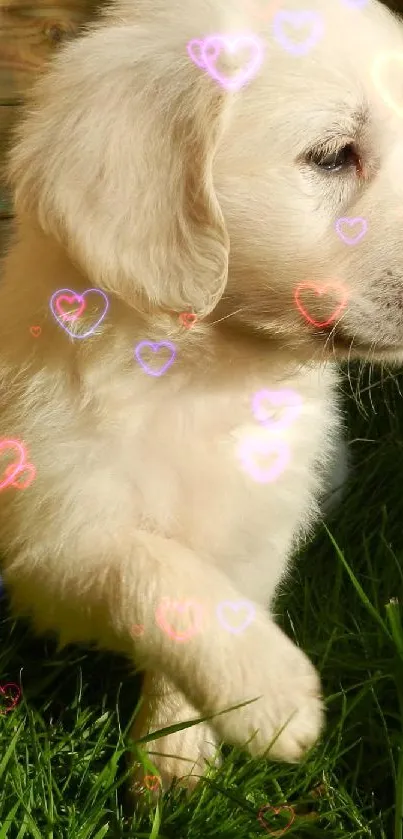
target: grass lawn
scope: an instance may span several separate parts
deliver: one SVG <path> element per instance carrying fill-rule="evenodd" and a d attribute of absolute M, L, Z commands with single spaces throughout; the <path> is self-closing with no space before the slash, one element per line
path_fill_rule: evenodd
<path fill-rule="evenodd" d="M 277 601 L 279 617 L 287 632 L 308 652 L 322 674 L 328 713 L 326 733 L 303 764 L 292 766 L 252 760 L 239 751 L 225 747 L 223 768 L 203 780 L 189 799 L 182 789 L 172 790 L 157 807 L 144 795 L 145 808 L 132 817 L 125 796 L 127 733 L 139 694 L 139 679 L 122 659 L 77 648 L 58 651 L 53 641 L 33 640 L 28 623 L 14 622 L 8 612 L 6 599 L 0 600 L 0 684 L 22 683 L 22 698 L 15 708 L 5 714 L 6 699 L 0 697 L 0 839 L 102 839 L 106 837 L 135 837 L 149 839 L 244 839 L 267 836 L 306 837 L 378 837 L 403 839 L 403 633 L 400 622 L 403 597 L 403 409 L 402 397 L 403 379 L 365 370 L 358 382 L 358 368 L 342 383 L 349 417 L 349 439 L 354 468 L 343 504 L 317 533 L 295 564 L 292 578 Z"/>

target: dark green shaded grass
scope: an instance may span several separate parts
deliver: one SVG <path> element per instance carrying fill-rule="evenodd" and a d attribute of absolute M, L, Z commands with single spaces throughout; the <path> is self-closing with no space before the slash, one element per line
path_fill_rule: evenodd
<path fill-rule="evenodd" d="M 0 839 L 102 839 L 106 837 L 137 837 L 141 839 L 247 839 L 267 836 L 308 837 L 403 839 L 403 640 L 401 603 L 403 599 L 403 411 L 399 376 L 369 390 L 368 372 L 362 379 L 359 406 L 350 397 L 357 380 L 344 383 L 353 469 L 344 501 L 301 554 L 278 600 L 278 618 L 290 636 L 307 651 L 321 672 L 327 707 L 327 727 L 323 737 L 302 764 L 295 766 L 250 760 L 241 750 L 223 748 L 223 767 L 202 780 L 190 798 L 177 786 L 156 807 L 147 791 L 142 798 L 145 806 L 132 815 L 125 793 L 129 741 L 127 735 L 139 697 L 139 678 L 130 673 L 128 663 L 111 656 L 74 648 L 59 652 L 52 641 L 33 640 L 29 625 L 11 620 L 5 599 L 0 604 L 0 684 L 22 681 L 22 700 L 16 709 L 0 717 Z M 266 809 L 266 828 L 257 817 L 262 807 L 292 806 L 276 815 Z"/>

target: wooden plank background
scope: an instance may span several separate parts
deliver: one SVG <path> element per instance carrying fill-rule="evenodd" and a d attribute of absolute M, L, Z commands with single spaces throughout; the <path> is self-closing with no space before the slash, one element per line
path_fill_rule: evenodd
<path fill-rule="evenodd" d="M 101 0 L 0 0 L 0 252 L 8 233 L 11 210 L 9 199 L 2 178 L 5 154 L 9 144 L 10 130 L 17 116 L 25 92 L 35 77 L 44 67 L 48 59 L 66 39 L 71 38 L 78 34 L 83 25 L 94 17 Z"/>

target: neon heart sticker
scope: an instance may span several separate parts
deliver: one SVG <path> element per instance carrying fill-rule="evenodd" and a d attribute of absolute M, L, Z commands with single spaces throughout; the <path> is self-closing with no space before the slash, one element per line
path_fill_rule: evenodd
<path fill-rule="evenodd" d="M 197 318 L 196 314 L 192 313 L 182 313 L 179 315 L 179 319 L 182 324 L 185 328 L 189 329 L 196 323 L 197 319 Z"/>
<path fill-rule="evenodd" d="M 297 307 L 305 319 L 311 324 L 319 328 L 327 326 L 335 320 L 345 308 L 347 304 L 348 295 L 346 291 L 340 284 L 330 283 L 322 285 L 317 285 L 313 283 L 300 283 L 295 291 L 295 300 Z M 315 295 L 322 296 L 329 289 L 336 290 L 339 297 L 342 296 L 342 301 L 333 311 L 330 317 L 323 321 L 319 321 L 310 316 L 300 298 L 302 291 L 306 290 L 313 291 Z"/>
<path fill-rule="evenodd" d="M 260 809 L 258 815 L 258 819 L 260 823 L 266 830 L 270 836 L 274 837 L 278 837 L 284 834 L 295 820 L 295 811 L 291 805 L 282 805 L 278 807 L 274 807 L 270 805 L 266 805 Z M 273 815 L 277 815 L 281 812 L 287 811 L 291 811 L 291 817 L 285 827 L 280 830 L 268 830 L 269 826 L 267 820 L 264 818 L 263 813 L 270 810 Z"/>
<path fill-rule="evenodd" d="M 313 48 L 323 35 L 324 31 L 324 24 L 321 16 L 317 13 L 313 11 L 284 11 L 280 10 L 276 14 L 273 21 L 274 36 L 277 42 L 288 52 L 297 56 L 306 55 Z M 284 25 L 291 26 L 298 29 L 302 27 L 309 27 L 311 31 L 309 35 L 303 41 L 295 42 L 284 32 Z"/>
<path fill-rule="evenodd" d="M 0 483 L 0 491 L 13 484 L 15 477 L 25 468 L 26 464 L 27 455 L 25 447 L 20 441 L 8 439 L 0 439 L 0 454 L 8 450 L 13 450 L 17 452 L 19 458 L 17 463 L 8 465 L 5 472 L 5 478 Z"/>
<path fill-rule="evenodd" d="M 345 244 L 352 245 L 357 244 L 366 234 L 368 227 L 366 220 L 361 217 L 352 218 L 346 217 L 341 217 L 336 222 L 336 232 Z M 359 229 L 355 236 L 347 236 L 342 227 L 357 227 L 358 224 Z"/>
<path fill-rule="evenodd" d="M 36 475 L 36 470 L 32 463 L 25 463 L 16 476 L 13 470 L 13 466 L 11 464 L 6 470 L 6 476 L 12 472 L 14 476 L 11 486 L 15 487 L 15 488 L 20 490 L 28 488 L 33 481 Z M 21 475 L 25 474 L 28 473 L 28 475 L 21 484 Z"/>
<path fill-rule="evenodd" d="M 0 684 L 0 692 L 6 700 L 6 701 L 10 701 L 9 695 L 11 691 L 11 706 L 4 708 L 0 707 L 0 714 L 5 714 L 12 710 L 17 704 L 19 700 L 21 695 L 21 691 L 18 685 L 14 683 L 8 683 L 2 687 Z M 11 687 L 13 690 L 9 691 Z"/>
<path fill-rule="evenodd" d="M 195 64 L 208 72 L 211 77 L 229 91 L 236 91 L 252 79 L 262 64 L 264 55 L 264 42 L 256 35 L 226 35 L 216 34 L 207 37 L 203 40 L 195 39 L 187 43 L 187 51 L 191 59 Z M 234 76 L 229 77 L 217 68 L 216 62 L 222 51 L 233 54 L 239 50 L 249 48 L 251 56 L 246 66 L 238 70 Z"/>
<path fill-rule="evenodd" d="M 244 600 L 238 601 L 224 601 L 219 603 L 217 609 L 217 616 L 222 626 L 231 633 L 239 634 L 253 621 L 255 614 L 255 607 L 250 601 Z M 227 620 L 227 618 L 231 612 L 241 612 L 239 611 L 246 613 L 241 623 L 235 626 Z M 223 613 L 226 612 L 227 616 Z"/>
<path fill-rule="evenodd" d="M 179 642 L 183 642 L 188 640 L 202 630 L 203 626 L 203 610 L 201 604 L 193 600 L 179 601 L 171 600 L 168 598 L 163 598 L 156 610 L 155 616 L 158 626 L 172 639 Z M 178 631 L 174 629 L 168 620 L 167 613 L 171 613 L 172 620 L 174 613 L 183 613 L 191 609 L 195 615 L 195 619 L 191 624 L 187 630 Z M 188 613 L 186 614 L 187 621 L 189 619 Z"/>
<path fill-rule="evenodd" d="M 161 780 L 158 776 L 152 775 L 145 775 L 143 781 L 144 784 L 146 788 L 150 791 L 156 791 L 156 790 L 161 784 Z"/>
<path fill-rule="evenodd" d="M 270 390 L 266 389 L 262 389 L 253 396 L 252 403 L 252 410 L 255 419 L 267 428 L 278 431 L 289 427 L 296 419 L 300 413 L 302 405 L 302 398 L 293 389 Z M 269 413 L 273 413 L 273 409 L 279 408 L 283 409 L 282 419 L 278 420 L 273 420 Z M 264 403 L 268 403 L 269 408 L 265 407 Z M 270 406 L 272 406 L 272 410 L 270 412 Z"/>
<path fill-rule="evenodd" d="M 55 292 L 52 296 L 50 302 L 50 309 L 57 322 L 64 330 L 69 335 L 75 339 L 83 339 L 94 333 L 96 329 L 104 319 L 108 310 L 109 302 L 105 293 L 101 289 L 92 288 L 87 290 L 80 294 L 75 292 L 70 289 L 62 289 Z M 76 323 L 84 311 L 87 302 L 86 298 L 90 294 L 99 296 L 103 299 L 103 310 L 98 318 L 95 314 L 96 319 L 91 328 L 82 334 L 79 334 L 68 327 L 67 323 Z M 66 305 L 78 304 L 78 309 L 73 312 L 66 311 Z"/>
<path fill-rule="evenodd" d="M 238 447 L 238 455 L 246 472 L 258 483 L 272 483 L 280 476 L 285 469 L 290 459 L 290 452 L 286 442 L 271 435 L 263 437 L 263 436 L 250 435 L 244 438 L 240 443 Z M 269 465 L 261 465 L 262 456 L 269 460 Z"/>
<path fill-rule="evenodd" d="M 40 326 L 31 326 L 30 329 L 30 331 L 33 337 L 39 337 L 42 331 Z"/>
<path fill-rule="evenodd" d="M 202 55 L 202 52 L 201 52 L 204 41 L 200 39 L 193 39 L 187 43 L 187 51 L 191 59 L 196 65 L 202 69 L 206 69 Z"/>
<path fill-rule="evenodd" d="M 176 355 L 176 350 L 174 344 L 169 341 L 153 342 L 145 340 L 137 345 L 135 349 L 135 355 L 138 362 L 145 372 L 149 375 L 157 377 L 161 376 L 174 362 Z M 144 348 L 148 348 L 154 353 L 158 353 L 163 348 L 169 349 L 170 355 L 167 361 L 159 369 L 154 370 L 142 359 L 141 354 Z"/>
<path fill-rule="evenodd" d="M 78 319 L 84 310 L 85 308 L 85 301 L 83 297 L 73 292 L 71 295 L 67 295 L 59 294 L 55 300 L 55 307 L 59 316 L 64 322 L 68 321 L 72 322 Z M 67 304 L 69 307 L 75 303 L 78 304 L 78 309 L 72 313 L 64 311 L 63 305 Z"/>

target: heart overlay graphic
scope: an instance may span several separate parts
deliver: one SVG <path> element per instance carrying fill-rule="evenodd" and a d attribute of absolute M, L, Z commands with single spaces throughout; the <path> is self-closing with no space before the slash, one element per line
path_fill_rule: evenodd
<path fill-rule="evenodd" d="M 252 401 L 252 409 L 255 419 L 265 427 L 274 431 L 283 430 L 291 425 L 296 419 L 300 413 L 302 405 L 302 398 L 294 390 L 290 389 L 273 390 L 263 389 L 254 395 Z M 274 409 L 283 409 L 281 420 L 273 420 L 270 416 Z M 269 407 L 264 407 L 267 402 Z"/>
<path fill-rule="evenodd" d="M 155 616 L 158 626 L 172 639 L 179 642 L 183 642 L 188 640 L 202 630 L 203 626 L 203 608 L 198 602 L 193 600 L 179 601 L 171 600 L 168 598 L 163 598 L 156 610 Z M 190 624 L 188 628 L 182 631 L 174 629 L 168 619 L 167 614 L 171 613 L 171 621 L 173 618 L 174 613 L 184 615 L 186 621 Z M 190 609 L 195 617 L 192 620 L 188 614 Z"/>
<path fill-rule="evenodd" d="M 161 376 L 174 362 L 176 355 L 176 350 L 174 345 L 171 341 L 152 342 L 145 340 L 137 345 L 135 349 L 135 355 L 138 362 L 145 372 L 149 375 L 157 377 Z M 154 353 L 158 353 L 163 348 L 169 349 L 170 355 L 167 361 L 158 369 L 154 370 L 142 359 L 141 354 L 145 347 Z"/>
<path fill-rule="evenodd" d="M 96 329 L 105 318 L 109 305 L 108 299 L 105 293 L 100 289 L 92 288 L 84 291 L 82 295 L 69 289 L 62 289 L 55 292 L 52 296 L 50 302 L 50 308 L 54 317 L 59 325 L 63 328 L 68 335 L 75 339 L 83 339 L 94 333 Z M 84 312 L 88 302 L 88 295 L 92 295 L 91 301 L 99 302 L 102 297 L 102 310 L 100 315 L 95 315 L 96 320 L 89 329 L 82 334 L 78 334 L 77 332 L 69 328 L 68 323 L 76 323 Z M 76 306 L 73 312 L 69 311 L 70 306 Z"/>
<path fill-rule="evenodd" d="M 187 43 L 187 52 L 192 61 L 199 67 L 206 70 L 212 78 L 229 91 L 236 91 L 253 78 L 262 64 L 264 56 L 264 42 L 256 35 L 227 35 L 215 34 L 202 39 L 194 39 Z M 217 68 L 216 63 L 219 56 L 223 52 L 234 54 L 242 49 L 248 49 L 250 58 L 246 65 L 242 67 L 230 78 Z"/>
<path fill-rule="evenodd" d="M 197 319 L 197 315 L 193 313 L 181 313 L 179 316 L 179 320 L 185 328 L 189 329 L 196 323 Z"/>
<path fill-rule="evenodd" d="M 392 51 L 385 53 L 380 53 L 375 59 L 371 69 L 371 73 L 374 84 L 378 92 L 381 96 L 387 106 L 391 108 L 399 117 L 403 117 L 403 95 L 401 104 L 396 103 L 389 90 L 385 86 L 385 82 L 382 78 L 382 71 L 388 62 L 397 62 L 401 67 L 393 70 L 394 75 L 400 72 L 399 79 L 401 78 L 403 67 L 403 52 Z"/>
<path fill-rule="evenodd" d="M 14 683 L 8 683 L 2 687 L 0 684 L 0 692 L 4 698 L 7 703 L 12 703 L 5 707 L 2 706 L 2 699 L 0 696 L 0 714 L 5 714 L 12 710 L 17 704 L 19 700 L 21 695 L 21 691 L 18 685 Z"/>
<path fill-rule="evenodd" d="M 278 807 L 274 807 L 270 805 L 266 805 L 259 810 L 258 817 L 259 822 L 263 826 L 270 836 L 274 837 L 278 837 L 284 834 L 295 820 L 295 812 L 291 805 L 282 805 Z M 270 810 L 272 815 L 277 815 L 281 812 L 290 811 L 291 815 L 288 822 L 285 827 L 280 830 L 269 830 L 269 825 L 267 820 L 263 814 Z"/>
<path fill-rule="evenodd" d="M 348 295 L 345 289 L 339 284 L 329 283 L 322 285 L 317 285 L 313 283 L 300 283 L 295 291 L 295 302 L 297 307 L 305 319 L 311 324 L 317 327 L 325 327 L 337 319 L 340 314 L 345 308 L 347 304 Z M 327 290 L 336 290 L 338 298 L 342 297 L 341 303 L 335 308 L 330 316 L 326 320 L 320 321 L 314 319 L 308 312 L 301 300 L 301 292 L 308 290 L 314 292 L 315 295 L 320 297 L 325 294 Z"/>
<path fill-rule="evenodd" d="M 5 439 L 0 439 L 0 455 L 7 452 L 18 455 L 18 461 L 8 465 L 5 469 L 3 480 L 0 481 L 0 491 L 10 486 L 20 489 L 24 489 L 28 487 L 34 479 L 36 472 L 35 467 L 31 464 L 27 462 L 27 453 L 24 445 L 19 440 Z M 27 470 L 31 477 L 21 484 L 16 478 L 27 472 Z"/>
<path fill-rule="evenodd" d="M 366 234 L 368 227 L 366 220 L 361 217 L 352 218 L 344 217 L 338 219 L 336 223 L 336 232 L 345 244 L 352 245 L 357 244 Z M 357 232 L 355 236 L 347 235 L 342 229 L 346 227 L 350 228 L 359 226 L 358 234 Z"/>
<path fill-rule="evenodd" d="M 31 326 L 30 329 L 30 331 L 33 337 L 39 337 L 42 331 L 40 326 Z"/>
<path fill-rule="evenodd" d="M 271 434 L 265 437 L 253 435 L 245 437 L 238 446 L 238 455 L 246 472 L 257 482 L 262 483 L 271 483 L 277 479 L 286 467 L 290 459 L 290 451 L 284 440 L 274 438 Z M 269 466 L 261 466 L 257 460 L 258 455 L 261 461 L 262 456 L 269 457 Z"/>
<path fill-rule="evenodd" d="M 306 55 L 316 44 L 323 35 L 324 31 L 324 24 L 321 16 L 317 13 L 313 11 L 284 11 L 280 10 L 276 14 L 273 21 L 273 30 L 276 41 L 287 51 L 297 56 Z M 303 41 L 296 42 L 287 35 L 284 30 L 285 25 L 297 29 L 309 27 L 311 31 Z"/>
<path fill-rule="evenodd" d="M 238 601 L 224 601 L 219 603 L 217 609 L 217 616 L 222 626 L 231 633 L 238 634 L 242 632 L 253 620 L 255 615 L 255 607 L 250 601 L 244 600 Z M 229 613 L 237 613 L 241 612 L 245 613 L 242 622 L 235 627 L 231 621 L 230 623 L 224 613 L 225 611 L 229 617 Z"/>

